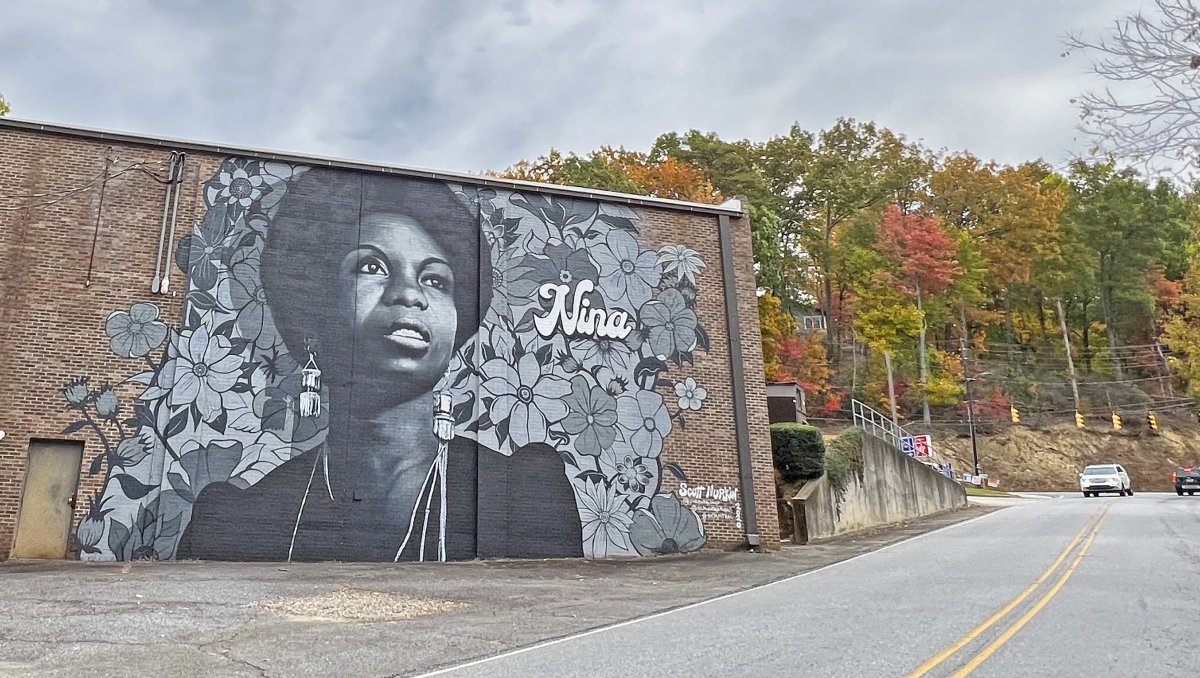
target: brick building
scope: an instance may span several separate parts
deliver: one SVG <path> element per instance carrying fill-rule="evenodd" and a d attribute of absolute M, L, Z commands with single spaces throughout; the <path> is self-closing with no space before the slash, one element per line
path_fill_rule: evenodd
<path fill-rule="evenodd" d="M 715 206 L 0 119 L 0 557 L 183 558 L 278 560 L 436 560 L 482 557 L 629 556 L 778 544 L 749 224 L 740 202 Z"/>

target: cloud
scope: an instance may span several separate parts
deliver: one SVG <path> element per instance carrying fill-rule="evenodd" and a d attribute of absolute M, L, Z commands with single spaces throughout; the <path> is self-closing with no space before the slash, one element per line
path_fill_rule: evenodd
<path fill-rule="evenodd" d="M 730 137 L 761 139 L 784 132 L 793 120 L 810 129 L 826 127 L 839 116 L 871 119 L 936 147 L 969 148 L 978 154 L 1012 162 L 1043 156 L 1053 160 L 1071 151 L 1075 114 L 1066 100 L 1090 84 L 1080 73 L 1082 62 L 1061 60 L 1061 35 L 1070 29 L 1096 27 L 1123 12 L 1116 2 L 1010 0 L 1002 5 L 943 1 L 820 3 L 779 0 L 739 3 L 710 0 L 507 0 L 501 3 L 442 0 L 360 3 L 191 1 L 101 0 L 83 4 L 49 1 L 7 7 L 0 28 L 0 87 L 20 118 L 464 171 L 500 168 L 553 147 L 581 152 L 606 144 L 645 149 L 659 133 L 697 128 Z"/>

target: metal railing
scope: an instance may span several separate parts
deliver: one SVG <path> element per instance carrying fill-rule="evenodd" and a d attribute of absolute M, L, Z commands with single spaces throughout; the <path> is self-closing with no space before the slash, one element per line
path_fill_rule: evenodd
<path fill-rule="evenodd" d="M 899 450 L 901 447 L 900 438 L 912 436 L 907 430 L 895 422 L 888 416 L 872 408 L 859 400 L 851 399 L 853 425 L 876 437 L 888 442 Z"/>

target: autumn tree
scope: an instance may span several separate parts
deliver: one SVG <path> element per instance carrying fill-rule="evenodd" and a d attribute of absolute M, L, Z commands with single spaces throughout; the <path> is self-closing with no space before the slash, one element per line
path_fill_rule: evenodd
<path fill-rule="evenodd" d="M 984 261 L 986 291 L 1004 315 L 1006 342 L 1014 343 L 1014 301 L 1025 291 L 1035 302 L 1040 323 L 1044 323 L 1044 288 L 1053 284 L 1060 273 L 1061 248 L 1059 222 L 1066 200 L 1065 185 L 1046 180 L 1051 171 L 1040 163 L 1030 163 L 1016 167 L 985 163 L 968 152 L 946 157 L 930 178 L 931 209 L 949 225 L 968 237 Z"/>
<path fill-rule="evenodd" d="M 773 294 L 765 293 L 758 297 L 758 306 L 762 340 L 762 346 L 765 380 L 770 381 L 782 381 L 786 377 L 780 354 L 782 345 L 796 334 L 797 326 L 796 319 L 784 311 L 781 300 Z"/>
<path fill-rule="evenodd" d="M 940 294 L 950 289 L 964 271 L 957 261 L 958 244 L 942 227 L 937 218 L 918 214 L 904 214 L 897 205 L 889 205 L 885 211 L 878 235 L 878 249 L 893 260 L 895 268 L 885 275 L 893 280 L 897 288 L 915 297 L 917 310 L 921 317 L 918 340 L 918 357 L 922 390 L 923 418 L 927 426 L 930 422 L 929 401 L 926 393 L 929 380 L 926 346 L 927 324 L 925 320 L 924 299 Z"/>
<path fill-rule="evenodd" d="M 519 161 L 502 172 L 493 175 L 512 179 L 577 186 L 664 198 L 706 203 L 721 202 L 721 197 L 703 172 L 683 162 L 670 158 L 659 161 L 652 160 L 645 154 L 620 148 L 603 147 L 584 156 L 570 154 L 564 155 L 555 149 L 533 161 Z"/>
<path fill-rule="evenodd" d="M 1191 261 L 1192 265 L 1181 284 L 1181 294 L 1174 308 L 1165 320 L 1163 327 L 1163 341 L 1174 354 L 1170 360 L 1171 365 L 1177 376 L 1184 382 L 1187 394 L 1200 404 L 1200 255 L 1193 254 Z"/>
<path fill-rule="evenodd" d="M 786 199 L 781 211 L 782 232 L 803 238 L 806 249 L 816 260 L 821 279 L 820 300 L 829 322 L 827 344 L 832 350 L 840 345 L 840 318 L 831 313 L 834 303 L 833 246 L 838 229 L 865 210 L 881 211 L 885 202 L 908 203 L 919 192 L 928 172 L 928 155 L 918 146 L 884 128 L 850 119 L 842 119 L 813 138 L 795 125 L 787 135 L 769 140 L 760 146 L 760 163 L 774 192 Z"/>

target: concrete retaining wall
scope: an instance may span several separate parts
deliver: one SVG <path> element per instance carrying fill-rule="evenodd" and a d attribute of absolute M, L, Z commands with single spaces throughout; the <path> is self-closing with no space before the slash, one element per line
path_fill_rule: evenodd
<path fill-rule="evenodd" d="M 792 502 L 796 518 L 793 524 L 800 525 L 802 515 L 807 534 L 798 531 L 793 539 L 802 543 L 807 540 L 819 539 L 932 514 L 965 506 L 967 501 L 964 488 L 957 482 L 905 455 L 882 440 L 866 435 L 863 439 L 863 477 L 850 473 L 844 493 L 837 493 L 825 477 L 806 483 Z"/>

